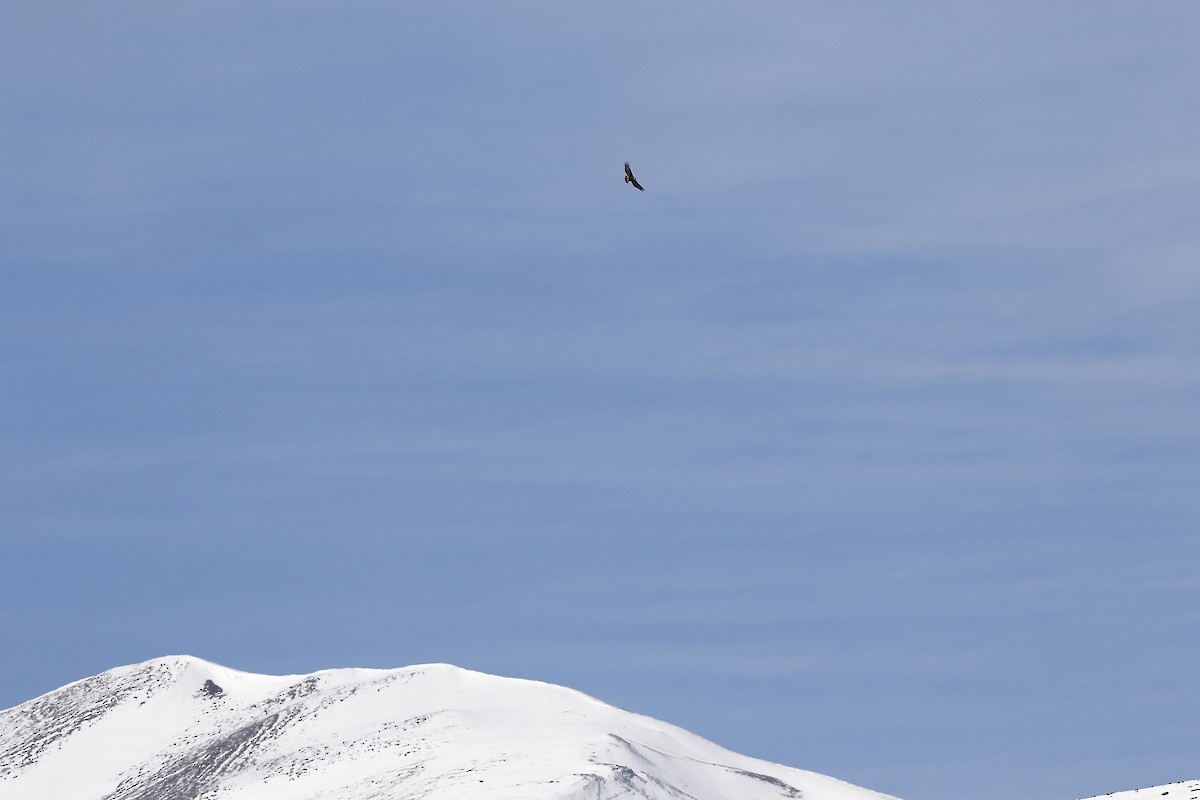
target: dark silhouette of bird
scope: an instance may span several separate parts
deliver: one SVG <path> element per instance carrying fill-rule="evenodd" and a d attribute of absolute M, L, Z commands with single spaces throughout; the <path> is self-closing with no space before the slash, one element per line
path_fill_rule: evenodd
<path fill-rule="evenodd" d="M 644 191 L 644 189 L 638 182 L 634 175 L 628 162 L 625 162 L 625 177 L 624 179 L 626 183 L 631 183 L 634 187 L 640 191 Z"/>

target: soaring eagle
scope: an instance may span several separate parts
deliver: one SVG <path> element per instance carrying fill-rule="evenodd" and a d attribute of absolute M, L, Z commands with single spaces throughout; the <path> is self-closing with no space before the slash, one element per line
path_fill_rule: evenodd
<path fill-rule="evenodd" d="M 638 182 L 634 176 L 629 163 L 625 161 L 625 177 L 624 179 L 626 183 L 631 183 L 634 187 L 640 191 L 644 191 L 644 189 Z"/>

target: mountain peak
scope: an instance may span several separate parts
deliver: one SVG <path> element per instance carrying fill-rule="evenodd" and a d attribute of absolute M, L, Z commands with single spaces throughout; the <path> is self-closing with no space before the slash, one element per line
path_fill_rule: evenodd
<path fill-rule="evenodd" d="M 334 669 L 304 675 L 270 676 L 238 671 L 191 656 L 169 656 L 103 672 L 0 713 L 0 783 L 6 800 L 42 800 L 51 796 L 83 800 L 187 800 L 212 793 L 224 800 L 275 800 L 282 797 L 328 800 L 377 800 L 398 795 L 471 800 L 641 797 L 645 800 L 718 799 L 886 800 L 886 796 L 819 775 L 738 755 L 672 725 L 612 707 L 579 692 L 551 684 L 489 675 L 441 663 L 390 669 Z"/>

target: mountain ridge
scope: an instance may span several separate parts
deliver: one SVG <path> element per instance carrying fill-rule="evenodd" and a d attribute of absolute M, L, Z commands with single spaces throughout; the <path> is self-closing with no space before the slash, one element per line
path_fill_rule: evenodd
<path fill-rule="evenodd" d="M 1152 796 L 1158 798 L 1169 797 L 1173 800 L 1200 800 L 1200 780 L 1191 779 L 1149 787 L 1114 792 L 1081 799 L 1085 800 L 1147 800 Z"/>
<path fill-rule="evenodd" d="M 0 793 L 8 800 L 404 800 L 451 798 L 458 800 L 607 800 L 618 797 L 651 800 L 716 800 L 736 796 L 745 800 L 896 800 L 833 778 L 737 754 L 676 726 L 612 706 L 576 690 L 535 680 L 500 677 L 447 664 L 427 664 L 391 669 L 347 668 L 284 676 L 257 675 L 181 654 L 120 667 L 79 680 L 0 713 Z"/>

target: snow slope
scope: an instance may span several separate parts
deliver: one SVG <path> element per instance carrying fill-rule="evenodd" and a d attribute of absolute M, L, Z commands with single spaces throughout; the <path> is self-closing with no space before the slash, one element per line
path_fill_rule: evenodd
<path fill-rule="evenodd" d="M 1200 800 L 1200 780 L 1189 780 L 1164 785 L 1114 793 L 1083 799 L 1087 800 L 1146 800 L 1166 798 L 1170 800 Z"/>
<path fill-rule="evenodd" d="M 334 669 L 303 676 L 262 676 L 238 671 L 181 655 L 118 668 L 70 685 L 0 713 L 0 796 L 7 800 L 236 800 L 548 800 L 638 798 L 646 800 L 777 800 L 889 800 L 886 796 L 824 776 L 735 754 L 674 726 L 615 708 L 573 690 L 538 682 L 496 677 L 447 665 L 425 665 L 392 670 Z"/>

